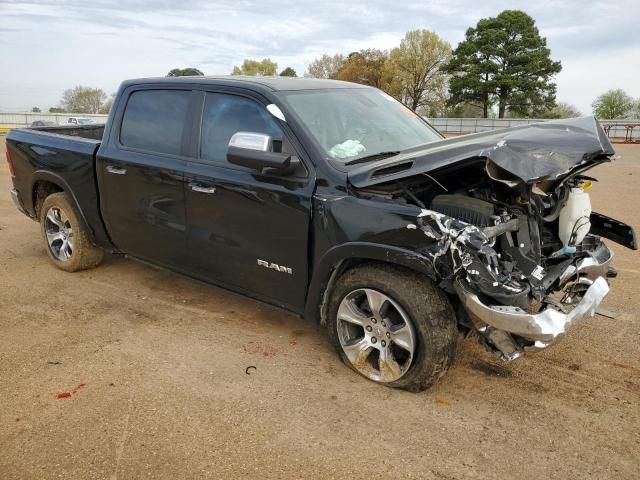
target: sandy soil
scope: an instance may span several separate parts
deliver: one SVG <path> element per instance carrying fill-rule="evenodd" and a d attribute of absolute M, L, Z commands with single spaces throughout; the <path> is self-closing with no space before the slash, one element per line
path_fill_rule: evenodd
<path fill-rule="evenodd" d="M 619 273 L 605 307 L 619 315 L 614 319 L 601 316 L 575 326 L 560 345 L 509 364 L 500 363 L 470 340 L 461 340 L 458 358 L 448 375 L 435 387 L 419 395 L 393 390 L 366 381 L 341 364 L 320 328 L 279 310 L 133 261 L 110 257 L 98 269 L 70 275 L 54 268 L 47 259 L 38 225 L 17 212 L 6 193 L 10 183 L 4 157 L 0 164 L 0 479 L 63 478 L 72 479 L 189 478 L 429 478 L 437 479 L 487 478 L 638 478 L 640 459 L 640 254 L 614 246 Z M 623 159 L 592 171 L 601 181 L 591 189 L 595 209 L 639 227 L 640 146 L 616 146 Z M 69 398 L 57 398 L 58 392 L 72 392 Z"/>

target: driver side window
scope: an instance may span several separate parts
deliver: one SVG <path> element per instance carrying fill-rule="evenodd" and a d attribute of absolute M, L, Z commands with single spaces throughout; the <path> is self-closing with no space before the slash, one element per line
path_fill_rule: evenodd
<path fill-rule="evenodd" d="M 255 101 L 248 98 L 229 94 L 207 93 L 205 103 L 202 122 L 200 155 L 201 159 L 216 163 L 227 163 L 226 157 L 229 141 L 234 134 L 240 131 L 268 134 L 273 138 L 273 150 L 277 152 L 287 151 L 287 147 L 283 147 L 283 132 L 276 120 L 267 110 L 264 106 Z"/>

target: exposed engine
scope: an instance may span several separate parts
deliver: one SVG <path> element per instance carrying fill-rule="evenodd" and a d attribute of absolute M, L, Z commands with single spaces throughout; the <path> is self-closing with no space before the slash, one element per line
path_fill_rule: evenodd
<path fill-rule="evenodd" d="M 492 265 L 496 276 L 492 278 L 490 286 L 481 284 L 484 275 L 470 276 L 470 283 L 477 283 L 482 292 L 507 305 L 518 306 L 530 312 L 535 312 L 546 302 L 552 301 L 548 296 L 549 289 L 560 289 L 558 280 L 569 264 L 596 252 L 600 243 L 598 237 L 589 236 L 591 208 L 587 189 L 591 184 L 591 180 L 577 175 L 559 185 L 549 194 L 539 188 L 519 193 L 513 190 L 505 197 L 499 199 L 495 189 L 489 186 L 472 188 L 468 191 L 437 195 L 431 201 L 429 209 L 474 225 L 493 241 L 491 246 L 500 262 L 489 256 L 485 261 Z M 571 292 L 574 299 L 580 292 L 575 289 Z"/>
<path fill-rule="evenodd" d="M 560 312 L 567 312 L 566 306 L 580 300 L 595 279 L 593 270 L 578 268 L 586 262 L 597 270 L 597 276 L 613 277 L 617 273 L 609 266 L 611 254 L 598 237 L 590 234 L 591 205 L 587 191 L 594 179 L 576 173 L 557 181 L 526 184 L 513 181 L 505 171 L 488 161 L 483 165 L 477 163 L 463 166 L 439 176 L 425 174 L 368 189 L 367 193 L 420 207 L 422 211 L 415 224 L 407 227 L 421 230 L 434 241 L 422 251 L 433 260 L 434 269 L 442 285 L 453 293 L 462 288 L 475 293 L 482 304 L 532 315 L 550 307 Z M 516 358 L 524 349 L 534 348 L 536 341 L 532 338 L 510 334 L 485 324 L 473 315 L 466 315 L 468 326 L 479 333 L 483 342 L 502 357 L 508 359 Z"/>

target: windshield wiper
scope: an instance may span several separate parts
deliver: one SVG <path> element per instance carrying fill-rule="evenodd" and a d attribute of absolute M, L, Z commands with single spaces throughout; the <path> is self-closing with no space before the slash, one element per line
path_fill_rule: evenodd
<path fill-rule="evenodd" d="M 362 163 L 370 162 L 370 161 L 382 159 L 390 157 L 397 155 L 401 153 L 401 151 L 383 151 L 385 152 L 380 152 L 355 159 L 344 164 L 346 166 Z"/>

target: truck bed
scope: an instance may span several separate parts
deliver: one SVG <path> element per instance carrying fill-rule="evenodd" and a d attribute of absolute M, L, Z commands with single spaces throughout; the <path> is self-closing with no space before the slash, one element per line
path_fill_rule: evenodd
<path fill-rule="evenodd" d="M 58 126 L 36 127 L 26 128 L 20 130 L 32 130 L 59 135 L 78 137 L 101 141 L 103 136 L 105 125 L 103 124 L 97 124 L 95 125 L 73 126 Z"/>
<path fill-rule="evenodd" d="M 100 145 L 105 125 L 89 125 L 87 126 L 61 126 L 12 129 L 7 136 L 7 148 L 15 173 L 13 179 L 15 200 L 22 205 L 25 213 L 32 218 L 36 218 L 36 198 L 40 188 L 51 189 L 69 192 L 82 218 L 90 231 L 99 238 L 106 236 L 99 211 L 99 204 L 96 177 L 96 154 Z"/>

